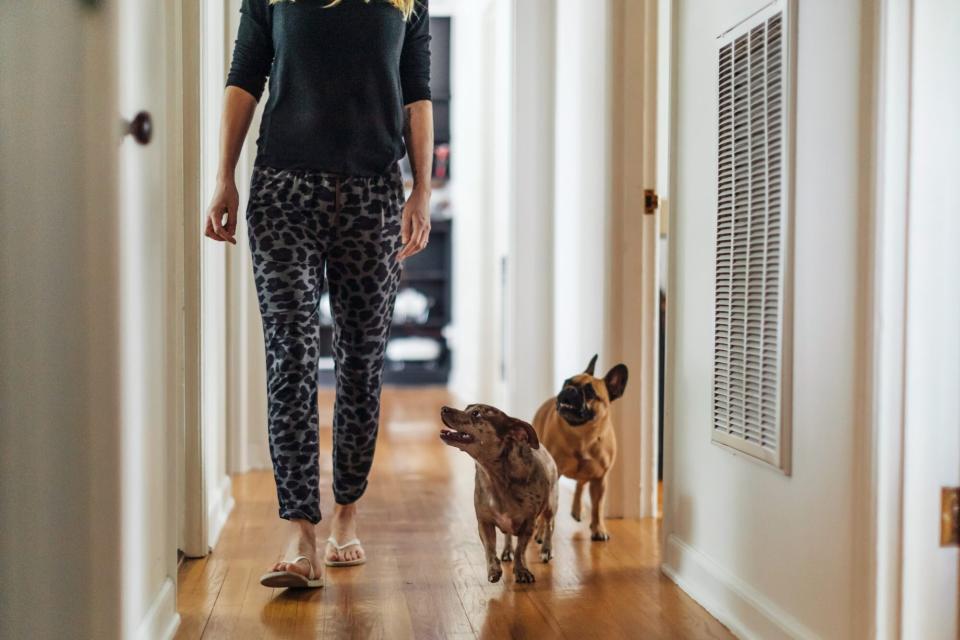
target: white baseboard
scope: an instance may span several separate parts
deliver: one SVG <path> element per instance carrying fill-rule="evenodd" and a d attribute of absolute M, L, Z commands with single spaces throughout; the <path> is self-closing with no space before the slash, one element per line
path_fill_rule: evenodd
<path fill-rule="evenodd" d="M 172 579 L 167 577 L 137 628 L 135 636 L 136 640 L 169 640 L 174 637 L 180 622 L 180 617 L 176 610 L 175 585 Z"/>
<path fill-rule="evenodd" d="M 816 634 L 753 588 L 718 564 L 712 559 L 671 534 L 667 539 L 661 571 L 730 630 L 734 635 L 743 640 L 789 640 L 818 638 Z"/>
<path fill-rule="evenodd" d="M 208 535 L 210 549 L 214 547 L 231 512 L 235 503 L 232 493 L 232 481 L 228 475 L 224 475 L 219 484 L 211 493 L 208 511 Z"/>

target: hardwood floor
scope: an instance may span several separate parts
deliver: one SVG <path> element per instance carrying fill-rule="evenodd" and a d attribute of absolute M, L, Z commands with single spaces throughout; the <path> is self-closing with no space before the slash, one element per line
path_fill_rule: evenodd
<path fill-rule="evenodd" d="M 384 392 L 383 423 L 370 486 L 360 508 L 361 536 L 370 559 L 363 567 L 328 570 L 326 588 L 309 591 L 270 590 L 258 584 L 259 575 L 285 549 L 271 472 L 255 472 L 234 476 L 235 509 L 214 552 L 204 559 L 184 561 L 179 574 L 179 606 L 183 621 L 176 638 L 359 638 L 416 639 L 507 638 L 687 639 L 732 638 L 728 631 L 659 572 L 658 520 L 607 520 L 613 538 L 607 543 L 591 543 L 586 523 L 576 523 L 569 515 L 571 488 L 562 485 L 553 561 L 547 566 L 536 560 L 535 544 L 528 552 L 536 583 L 515 586 L 508 564 L 500 583 L 489 584 L 472 504 L 473 462 L 467 455 L 443 445 L 438 438 L 440 405 L 453 402 L 444 389 L 408 390 L 389 389 Z M 330 509 L 330 410 L 321 416 L 323 507 Z M 320 402 L 330 407 L 328 393 Z"/>

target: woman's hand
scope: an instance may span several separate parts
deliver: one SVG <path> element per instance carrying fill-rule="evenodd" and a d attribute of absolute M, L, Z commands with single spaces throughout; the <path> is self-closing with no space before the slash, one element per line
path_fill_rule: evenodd
<path fill-rule="evenodd" d="M 404 245 L 398 255 L 398 260 L 403 260 L 423 250 L 428 245 L 430 230 L 430 191 L 415 188 L 407 200 L 402 213 L 401 234 Z"/>
<path fill-rule="evenodd" d="M 222 179 L 217 182 L 217 187 L 207 212 L 204 235 L 214 240 L 229 242 L 236 245 L 235 233 L 237 224 L 237 212 L 239 204 L 239 195 L 235 182 L 230 179 Z M 222 219 L 226 214 L 226 222 Z"/>

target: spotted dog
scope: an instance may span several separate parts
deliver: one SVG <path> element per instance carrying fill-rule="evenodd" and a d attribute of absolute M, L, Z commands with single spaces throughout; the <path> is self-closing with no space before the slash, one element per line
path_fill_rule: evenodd
<path fill-rule="evenodd" d="M 481 539 L 485 548 L 489 582 L 498 582 L 502 574 L 501 561 L 513 561 L 514 580 L 518 583 L 535 582 L 534 574 L 526 567 L 525 550 L 536 528 L 542 532 L 540 558 L 545 563 L 552 558 L 552 537 L 558 500 L 558 476 L 556 466 L 549 452 L 540 446 L 536 433 L 530 424 L 512 417 L 493 407 L 480 404 L 471 404 L 462 411 L 444 406 L 440 412 L 444 428 L 439 437 L 446 443 L 469 454 L 476 462 L 474 502 Z M 506 535 L 502 556 L 498 558 L 496 546 L 496 527 Z M 516 548 L 511 546 L 511 536 L 516 536 Z"/>

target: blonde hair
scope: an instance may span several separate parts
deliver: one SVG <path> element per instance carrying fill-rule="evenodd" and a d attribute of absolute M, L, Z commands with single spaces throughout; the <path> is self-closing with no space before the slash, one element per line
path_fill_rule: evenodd
<path fill-rule="evenodd" d="M 416 0 L 386 0 L 388 2 L 402 13 L 405 21 L 409 19 L 413 13 Z M 324 8 L 331 8 L 336 6 L 342 2 L 342 0 L 330 0 L 328 4 L 326 4 Z M 270 5 L 277 4 L 286 0 L 269 0 Z M 289 0 L 290 2 L 294 2 L 296 0 Z M 369 3 L 371 0 L 364 0 Z"/>

